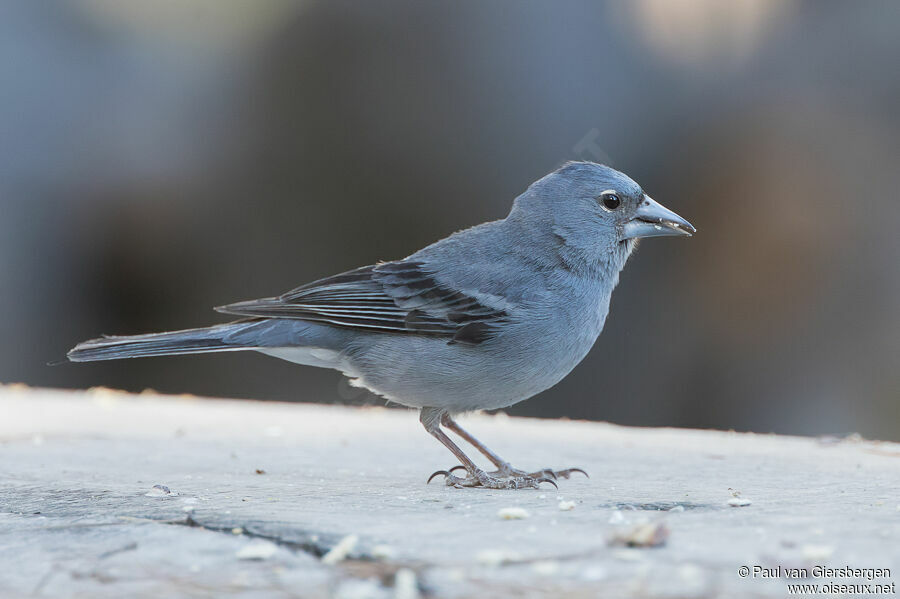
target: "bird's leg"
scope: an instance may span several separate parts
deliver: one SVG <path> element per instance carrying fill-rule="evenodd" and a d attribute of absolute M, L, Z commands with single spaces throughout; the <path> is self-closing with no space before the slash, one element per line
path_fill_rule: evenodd
<path fill-rule="evenodd" d="M 498 477 L 542 477 L 555 479 L 560 478 L 568 478 L 574 472 L 579 472 L 587 476 L 586 472 L 579 468 L 570 468 L 562 470 L 553 470 L 549 468 L 530 473 L 513 467 L 454 421 L 448 412 L 444 412 L 441 417 L 440 423 L 444 426 L 458 435 L 479 451 L 495 465 L 497 470 L 488 474 Z M 462 466 L 458 466 L 450 470 L 451 472 Z"/>
<path fill-rule="evenodd" d="M 429 477 L 428 482 L 437 475 L 444 475 L 447 486 L 468 487 L 481 487 L 501 489 L 538 488 L 541 482 L 547 482 L 556 486 L 552 479 L 547 477 L 515 476 L 509 476 L 501 478 L 491 475 L 478 468 L 475 464 L 440 428 L 441 419 L 444 411 L 437 408 L 422 408 L 420 415 L 420 420 L 426 430 L 452 452 L 460 461 L 467 472 L 466 478 L 460 478 L 447 471 L 439 471 L 434 473 Z"/>
<path fill-rule="evenodd" d="M 441 418 L 441 424 L 455 433 L 475 448 L 480 452 L 497 467 L 497 473 L 491 473 L 506 477 L 515 473 L 522 474 L 526 474 L 515 469 L 508 463 L 456 423 L 452 418 L 449 413 L 445 412 Z"/>
<path fill-rule="evenodd" d="M 427 432 L 433 436 L 452 452 L 462 463 L 470 478 L 477 478 L 476 474 L 479 470 L 472 460 L 448 437 L 443 432 L 440 428 L 440 411 L 433 408 L 423 408 L 420 413 L 420 420 Z M 429 477 L 429 483 L 434 476 L 445 473 L 447 485 L 458 484 L 462 484 L 466 481 L 445 471 L 437 471 Z"/>

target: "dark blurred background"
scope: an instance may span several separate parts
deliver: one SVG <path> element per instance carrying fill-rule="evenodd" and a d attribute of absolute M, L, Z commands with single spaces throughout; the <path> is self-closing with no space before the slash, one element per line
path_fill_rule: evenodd
<path fill-rule="evenodd" d="M 381 401 L 342 382 L 338 372 L 301 367 L 249 352 L 48 367 L 76 342 L 103 333 L 140 333 L 222 322 L 211 306 L 280 293 L 301 283 L 381 259 L 400 258 L 455 230 L 505 216 L 515 195 L 567 159 L 601 160 L 629 173 L 655 198 L 689 219 L 701 230 L 693 239 L 646 240 L 623 274 L 605 331 L 585 362 L 558 386 L 509 410 L 514 414 L 610 420 L 622 424 L 691 426 L 809 434 L 859 432 L 866 436 L 900 440 L 900 68 L 900 3 L 763 0 L 633 0 L 629 2 L 392 2 L 167 0 L 147 3 L 104 0 L 0 3 L 0 381 L 73 388 L 95 385 L 244 398 L 353 403 Z"/>

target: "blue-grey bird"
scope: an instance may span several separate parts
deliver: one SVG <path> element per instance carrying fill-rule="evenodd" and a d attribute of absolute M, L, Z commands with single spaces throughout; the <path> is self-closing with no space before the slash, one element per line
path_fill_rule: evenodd
<path fill-rule="evenodd" d="M 499 409 L 515 404 L 556 384 L 584 358 L 602 331 L 618 276 L 640 237 L 693 235 L 694 226 L 647 196 L 636 182 L 612 168 L 589 162 L 570 162 L 532 184 L 515 200 L 508 217 L 457 232 L 401 260 L 377 263 L 313 282 L 276 297 L 240 302 L 216 309 L 243 319 L 206 328 L 143 335 L 105 337 L 80 343 L 67 354 L 72 362 L 238 350 L 252 350 L 301 364 L 340 370 L 356 384 L 399 404 L 420 409 L 420 421 L 463 465 L 442 472 L 448 485 L 497 488 L 528 488 L 566 476 L 581 469 L 522 471 L 511 466 L 455 423 L 453 414 L 479 409 Z M 484 472 L 443 432 L 441 425 L 471 444 L 496 466 L 497 471 Z M 465 469 L 466 477 L 451 474 L 457 468 Z"/>

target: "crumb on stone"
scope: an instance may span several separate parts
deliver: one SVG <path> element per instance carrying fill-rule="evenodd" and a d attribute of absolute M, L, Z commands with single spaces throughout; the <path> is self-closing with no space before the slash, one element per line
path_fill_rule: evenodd
<path fill-rule="evenodd" d="M 173 497 L 179 494 L 168 487 L 166 485 L 156 484 L 144 495 L 150 497 Z"/>
<path fill-rule="evenodd" d="M 269 541 L 263 540 L 254 540 L 236 552 L 236 557 L 241 560 L 265 560 L 275 555 L 278 549 L 277 545 Z"/>
<path fill-rule="evenodd" d="M 528 518 L 530 515 L 528 511 L 520 507 L 508 507 L 500 509 L 497 513 L 498 517 L 505 520 L 519 520 Z"/>
<path fill-rule="evenodd" d="M 359 540 L 359 536 L 351 534 L 344 537 L 321 558 L 322 563 L 329 565 L 335 564 L 345 560 L 348 556 L 355 548 Z"/>

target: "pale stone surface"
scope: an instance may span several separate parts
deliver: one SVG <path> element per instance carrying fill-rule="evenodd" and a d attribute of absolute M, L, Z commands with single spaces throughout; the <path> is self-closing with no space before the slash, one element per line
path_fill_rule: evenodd
<path fill-rule="evenodd" d="M 6 386 L 0 394 L 0 596 L 75 597 L 507 597 L 783 597 L 790 582 L 849 583 L 851 579 L 824 578 L 790 581 L 783 568 L 821 565 L 892 569 L 892 577 L 863 582 L 888 585 L 900 579 L 900 445 L 859 440 L 811 439 L 689 430 L 624 428 L 607 424 L 481 416 L 462 417 L 461 423 L 519 468 L 579 466 L 593 476 L 560 481 L 560 490 L 491 491 L 423 484 L 432 471 L 455 465 L 449 453 L 426 434 L 411 411 L 119 394 L 104 390 L 76 393 Z M 645 522 L 665 528 L 661 547 L 627 547 L 608 543 L 610 539 L 647 538 Z M 781 578 L 740 577 L 740 566 L 783 567 Z M 519 520 L 497 517 L 502 511 L 528 514 Z M 749 505 L 734 508 L 734 489 Z"/>

